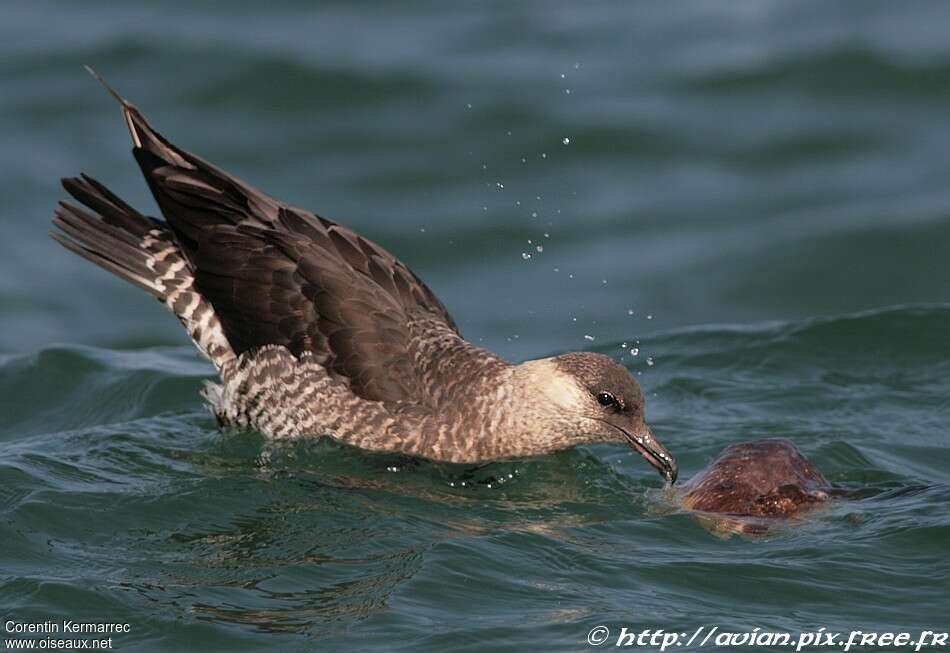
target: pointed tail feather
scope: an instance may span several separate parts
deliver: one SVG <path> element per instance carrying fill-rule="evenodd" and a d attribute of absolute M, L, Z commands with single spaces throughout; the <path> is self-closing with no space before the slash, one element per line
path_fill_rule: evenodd
<path fill-rule="evenodd" d="M 138 109 L 124 98 L 112 87 L 108 84 L 100 74 L 87 64 L 85 68 L 107 91 L 120 105 L 124 118 L 135 148 L 149 152 L 168 163 L 187 168 L 195 167 L 183 158 L 175 147 L 153 129 Z"/>
<path fill-rule="evenodd" d="M 140 111 L 117 92 L 95 71 L 87 66 L 88 70 L 119 104 L 134 145 L 133 153 L 154 197 L 175 236 L 185 258 L 191 260 L 202 235 L 211 225 L 247 223 L 271 226 L 276 221 L 279 210 L 279 202 L 204 160 L 172 144 L 154 129 Z"/>
<path fill-rule="evenodd" d="M 55 212 L 53 223 L 58 230 L 50 230 L 51 237 L 69 250 L 124 279 L 151 294 L 161 301 L 166 300 L 165 287 L 153 271 L 148 268 L 148 254 L 140 245 L 150 231 L 161 229 L 160 223 L 140 214 L 92 179 L 84 176 L 80 178 L 62 180 L 64 187 L 78 200 L 98 213 L 98 216 L 68 202 L 60 202 Z"/>
<path fill-rule="evenodd" d="M 78 178 L 64 179 L 63 184 L 67 191 L 87 208 L 62 201 L 56 210 L 53 223 L 56 228 L 49 233 L 58 242 L 71 251 L 144 290 L 164 303 L 178 317 L 201 352 L 219 368 L 234 358 L 234 353 L 222 330 L 220 322 L 212 306 L 193 286 L 194 278 L 192 269 L 180 250 L 175 237 L 164 222 L 142 215 L 94 179 L 83 175 Z"/>

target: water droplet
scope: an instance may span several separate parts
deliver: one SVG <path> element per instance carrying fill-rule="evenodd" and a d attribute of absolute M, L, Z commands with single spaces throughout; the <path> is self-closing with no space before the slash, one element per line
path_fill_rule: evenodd
<path fill-rule="evenodd" d="M 653 358 L 652 357 L 648 357 L 647 360 L 647 365 L 651 367 L 654 366 L 655 362 Z"/>
<path fill-rule="evenodd" d="M 546 232 L 543 234 L 544 238 L 550 238 L 550 234 L 547 232 Z"/>
<path fill-rule="evenodd" d="M 638 347 L 634 347 L 630 349 L 630 353 L 634 356 L 638 356 L 640 351 Z"/>
<path fill-rule="evenodd" d="M 648 314 L 647 317 L 648 320 L 652 320 L 653 319 L 653 315 L 652 314 Z"/>
<path fill-rule="evenodd" d="M 531 258 L 531 254 L 527 252 L 522 252 L 522 254 L 521 255 L 524 260 L 528 260 Z"/>
<path fill-rule="evenodd" d="M 575 70 L 580 68 L 580 64 L 579 62 L 575 62 L 573 66 L 573 67 Z"/>
<path fill-rule="evenodd" d="M 508 130 L 510 131 L 507 131 L 507 135 L 510 136 L 512 135 L 512 131 Z"/>
<path fill-rule="evenodd" d="M 569 95 L 570 93 L 571 95 L 571 89 L 567 88 L 569 89 L 565 89 L 565 93 Z"/>
<path fill-rule="evenodd" d="M 504 185 L 500 182 L 496 182 L 496 184 L 497 188 L 502 189 L 504 189 Z"/>
<path fill-rule="evenodd" d="M 531 214 L 532 219 L 533 218 L 537 218 L 538 217 L 538 213 L 535 211 L 534 210 Z"/>
<path fill-rule="evenodd" d="M 602 285 L 607 285 L 608 281 L 607 279 L 602 279 Z"/>
<path fill-rule="evenodd" d="M 542 159 L 546 159 L 547 158 L 547 154 L 546 153 L 542 153 L 541 156 Z"/>
<path fill-rule="evenodd" d="M 628 345 L 626 344 L 628 343 L 624 342 L 621 345 L 621 347 L 624 349 L 626 349 Z"/>
<path fill-rule="evenodd" d="M 473 105 L 471 103 L 467 103 L 466 107 L 468 108 L 466 109 L 472 109 Z"/>
<path fill-rule="evenodd" d="M 564 79 L 566 77 L 565 73 L 561 73 L 560 76 L 560 78 Z"/>
<path fill-rule="evenodd" d="M 627 311 L 627 315 L 630 316 L 634 315 L 634 310 L 632 309 L 628 309 Z"/>
<path fill-rule="evenodd" d="M 543 246 L 539 244 L 535 248 L 538 253 L 542 253 L 543 251 Z"/>
<path fill-rule="evenodd" d="M 420 233 L 425 233 L 426 231 L 427 230 L 423 227 L 419 229 Z"/>
<path fill-rule="evenodd" d="M 595 337 L 591 335 L 587 334 L 585 334 L 584 337 L 584 339 L 590 341 L 594 341 L 595 339 Z"/>
<path fill-rule="evenodd" d="M 526 159 L 527 158 L 523 157 L 522 156 L 521 161 L 524 165 L 526 163 Z"/>
<path fill-rule="evenodd" d="M 561 142 L 562 142 L 563 145 L 567 145 L 570 143 L 570 139 L 568 137 L 564 137 Z"/>

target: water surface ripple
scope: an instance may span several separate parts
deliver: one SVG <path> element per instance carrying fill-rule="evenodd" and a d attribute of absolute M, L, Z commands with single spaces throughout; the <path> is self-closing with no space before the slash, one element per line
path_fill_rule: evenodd
<path fill-rule="evenodd" d="M 369 455 L 324 440 L 277 446 L 254 434 L 219 433 L 196 393 L 207 371 L 187 347 L 119 351 L 63 345 L 5 359 L 0 366 L 0 395 L 6 420 L 0 432 L 4 557 L 2 596 L 16 614 L 122 618 L 136 624 L 134 639 L 143 647 L 169 650 L 202 642 L 221 650 L 308 638 L 333 648 L 350 644 L 401 649 L 479 646 L 495 639 L 511 649 L 538 641 L 574 642 L 596 624 L 642 622 L 675 629 L 706 622 L 799 630 L 803 625 L 927 628 L 945 620 L 946 543 L 950 537 L 950 455 L 942 431 L 950 388 L 950 307 L 916 306 L 792 323 L 691 328 L 645 337 L 640 345 L 655 353 L 655 366 L 632 361 L 649 391 L 654 427 L 680 456 L 683 477 L 691 476 L 725 445 L 740 439 L 777 436 L 792 438 L 836 485 L 861 492 L 800 524 L 763 539 L 720 539 L 668 504 L 651 469 L 623 447 L 601 445 L 528 461 L 472 468 Z M 32 401 L 38 389 L 47 387 L 50 400 Z"/>

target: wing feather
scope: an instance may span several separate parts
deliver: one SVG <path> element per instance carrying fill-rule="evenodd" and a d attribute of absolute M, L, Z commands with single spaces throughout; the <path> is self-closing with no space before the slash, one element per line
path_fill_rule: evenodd
<path fill-rule="evenodd" d="M 422 382 L 410 356 L 410 322 L 421 317 L 444 325 L 447 331 L 458 334 L 457 326 L 436 295 L 405 265 L 380 246 L 335 223 L 310 212 L 281 203 L 222 170 L 175 146 L 152 128 L 139 110 L 109 89 L 121 103 L 134 144 L 133 153 L 189 267 L 193 270 L 195 287 L 213 307 L 225 336 L 236 355 L 269 345 L 282 345 L 298 356 L 310 355 L 364 398 L 383 401 L 418 401 Z"/>

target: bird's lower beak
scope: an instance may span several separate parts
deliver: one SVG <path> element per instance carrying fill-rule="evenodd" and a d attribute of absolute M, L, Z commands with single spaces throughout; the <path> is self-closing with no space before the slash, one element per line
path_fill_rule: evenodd
<path fill-rule="evenodd" d="M 665 447 L 656 439 L 649 428 L 645 427 L 640 433 L 630 433 L 624 430 L 624 434 L 634 449 L 644 457 L 648 463 L 655 467 L 670 485 L 675 483 L 678 473 L 678 466 L 675 460 Z"/>

